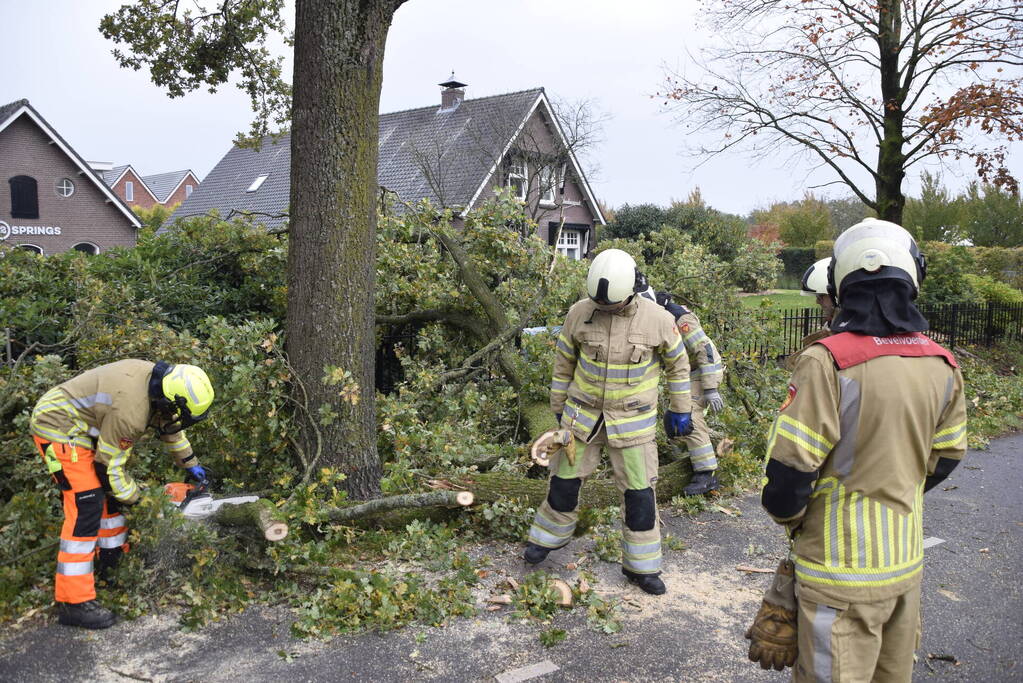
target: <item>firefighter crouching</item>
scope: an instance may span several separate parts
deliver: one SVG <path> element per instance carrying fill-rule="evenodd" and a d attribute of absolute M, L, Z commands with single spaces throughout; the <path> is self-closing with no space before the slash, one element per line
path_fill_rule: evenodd
<path fill-rule="evenodd" d="M 685 348 L 671 315 L 658 305 L 636 295 L 637 289 L 647 287 L 631 256 L 621 250 L 609 249 L 596 256 L 586 277 L 589 297 L 571 306 L 558 338 L 549 403 L 562 428 L 572 431 L 575 440 L 574 449 L 562 448 L 551 459 L 549 492 L 534 518 L 524 559 L 533 565 L 545 559 L 551 550 L 565 546 L 571 539 L 578 519 L 578 501 L 581 485 L 599 464 L 601 449 L 606 447 L 614 473 L 614 479 L 624 498 L 624 514 L 622 571 L 628 579 L 650 594 L 663 594 L 666 589 L 659 576 L 661 569 L 660 533 L 654 487 L 657 477 L 658 460 L 655 439 L 660 371 L 663 364 L 667 375 L 670 407 L 664 419 L 669 438 L 689 433 L 691 405 L 688 362 Z"/>
<path fill-rule="evenodd" d="M 55 584 L 59 623 L 96 629 L 112 626 L 115 614 L 96 603 L 94 567 L 102 576 L 115 567 L 127 545 L 127 526 L 121 508 L 138 502 L 141 490 L 124 469 L 135 443 L 148 428 L 154 428 L 180 467 L 186 468 L 199 482 L 207 479 L 204 469 L 199 465 L 183 429 L 205 418 L 215 395 L 206 373 L 196 366 L 128 359 L 91 369 L 46 392 L 36 404 L 30 422 L 31 433 L 45 464 L 63 496 L 64 521 L 60 535 Z"/>
<path fill-rule="evenodd" d="M 715 472 L 718 464 L 704 412 L 716 413 L 724 409 L 724 401 L 718 389 L 723 378 L 724 368 L 722 359 L 714 343 L 703 329 L 697 316 L 687 308 L 672 301 L 670 292 L 654 292 L 652 286 L 640 294 L 659 304 L 674 317 L 689 358 L 692 399 L 692 431 L 683 437 L 693 470 L 692 480 L 683 490 L 683 495 L 692 496 L 705 494 L 720 487 Z"/>
<path fill-rule="evenodd" d="M 893 223 L 869 218 L 845 231 L 836 241 L 829 271 L 829 291 L 840 309 L 831 327 L 836 332 L 809 347 L 798 359 L 786 400 L 770 431 L 763 505 L 774 519 L 795 532 L 792 553 L 798 602 L 798 656 L 794 669 L 795 681 L 910 681 L 920 634 L 920 592 L 923 555 L 923 494 L 944 479 L 966 454 L 966 416 L 962 376 L 952 355 L 921 333 L 929 326 L 913 303 L 925 271 L 923 257 L 909 233 Z M 764 651 L 776 654 L 785 625 L 765 602 L 751 629 L 751 657 Z"/>

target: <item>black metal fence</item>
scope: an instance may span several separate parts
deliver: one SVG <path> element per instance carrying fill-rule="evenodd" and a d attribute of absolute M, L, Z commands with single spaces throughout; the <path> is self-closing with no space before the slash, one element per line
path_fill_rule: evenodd
<path fill-rule="evenodd" d="M 931 326 L 927 333 L 931 338 L 949 348 L 966 344 L 985 346 L 1014 341 L 1023 341 L 1023 304 L 973 304 L 956 303 L 952 304 L 929 305 L 923 304 L 918 307 Z M 820 316 L 820 308 L 786 309 L 759 316 L 758 321 L 764 328 L 762 335 L 746 344 L 745 352 L 764 356 L 790 355 L 800 348 L 803 337 L 822 328 L 824 323 Z"/>

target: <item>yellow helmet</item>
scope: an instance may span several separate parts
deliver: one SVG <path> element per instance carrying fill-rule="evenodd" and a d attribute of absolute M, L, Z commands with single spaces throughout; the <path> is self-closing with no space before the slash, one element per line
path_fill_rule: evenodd
<path fill-rule="evenodd" d="M 160 433 L 167 434 L 182 430 L 204 419 L 214 399 L 215 393 L 207 374 L 200 368 L 189 364 L 171 364 L 160 362 L 155 365 L 150 382 L 150 397 L 154 408 L 170 417 L 171 421 L 159 429 Z"/>

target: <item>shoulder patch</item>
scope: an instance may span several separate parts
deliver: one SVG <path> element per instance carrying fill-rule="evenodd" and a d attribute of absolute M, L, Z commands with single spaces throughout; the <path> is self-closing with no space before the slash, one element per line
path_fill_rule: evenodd
<path fill-rule="evenodd" d="M 678 327 L 678 328 L 682 334 L 687 333 L 690 331 L 690 326 L 688 322 L 682 322 Z"/>
<path fill-rule="evenodd" d="M 121 438 L 119 442 L 119 446 L 120 450 L 125 451 L 131 449 L 133 445 L 133 441 L 125 438 Z"/>
<path fill-rule="evenodd" d="M 780 408 L 779 412 L 783 411 L 791 404 L 795 397 L 797 393 L 797 389 L 795 385 L 791 383 L 789 383 L 787 388 L 788 392 L 787 396 Z"/>

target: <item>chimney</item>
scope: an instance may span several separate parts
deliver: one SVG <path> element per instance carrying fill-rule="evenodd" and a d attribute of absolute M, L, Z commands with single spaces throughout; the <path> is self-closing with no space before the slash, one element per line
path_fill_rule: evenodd
<path fill-rule="evenodd" d="M 464 89 L 467 84 L 459 82 L 455 77 L 453 70 L 448 80 L 439 84 L 443 89 L 441 93 L 442 97 L 442 101 L 440 111 L 451 111 L 457 109 L 464 98 L 465 93 Z"/>

